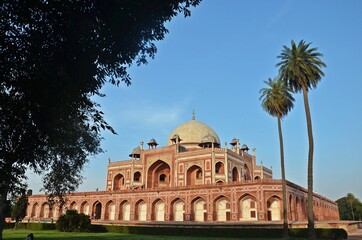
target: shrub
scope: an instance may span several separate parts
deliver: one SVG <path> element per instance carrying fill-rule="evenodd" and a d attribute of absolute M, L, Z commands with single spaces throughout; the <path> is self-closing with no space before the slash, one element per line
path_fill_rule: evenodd
<path fill-rule="evenodd" d="M 212 237 L 229 238 L 282 238 L 282 229 L 278 228 L 255 228 L 235 227 L 231 228 L 223 227 L 195 227 L 161 226 L 129 226 L 107 225 L 92 225 L 92 231 L 97 232 L 107 232 L 126 233 L 148 235 L 161 235 L 192 236 Z M 323 239 L 338 240 L 347 239 L 347 232 L 343 229 L 316 229 L 318 239 Z M 307 228 L 295 228 L 289 230 L 290 237 L 295 238 L 307 238 Z"/>
<path fill-rule="evenodd" d="M 347 239 L 347 233 L 344 229 L 336 228 L 318 228 L 317 227 L 316 232 L 318 239 L 325 239 L 338 240 Z M 308 230 L 305 228 L 295 228 L 293 229 L 289 229 L 289 233 L 291 237 L 295 237 L 302 238 L 307 236 L 307 234 Z"/>
<path fill-rule="evenodd" d="M 76 210 L 67 210 L 65 214 L 61 215 L 58 219 L 56 224 L 57 230 L 64 232 L 86 232 L 90 231 L 91 227 L 91 221 L 88 215 L 83 214 L 83 213 L 79 214 Z"/>

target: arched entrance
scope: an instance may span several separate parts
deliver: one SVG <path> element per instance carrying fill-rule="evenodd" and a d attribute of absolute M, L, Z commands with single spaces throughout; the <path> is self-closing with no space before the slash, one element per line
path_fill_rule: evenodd
<path fill-rule="evenodd" d="M 74 200 L 70 205 L 70 210 L 77 210 L 78 212 L 78 207 L 76 202 Z"/>
<path fill-rule="evenodd" d="M 106 214 L 105 219 L 110 220 L 115 220 L 116 206 L 114 202 L 113 201 L 109 201 L 106 205 L 106 211 L 105 209 Z"/>
<path fill-rule="evenodd" d="M 215 173 L 218 174 L 223 174 L 225 173 L 224 168 L 224 164 L 221 162 L 217 162 L 215 165 Z"/>
<path fill-rule="evenodd" d="M 153 212 L 154 220 L 157 221 L 165 221 L 165 204 L 162 200 L 158 199 L 160 200 L 156 200 L 153 204 Z"/>
<path fill-rule="evenodd" d="M 84 214 L 89 215 L 89 206 L 88 201 L 87 203 L 86 201 L 81 204 L 80 212 Z"/>
<path fill-rule="evenodd" d="M 39 205 L 40 204 L 36 203 L 33 205 L 31 217 L 33 217 L 38 218 L 39 216 Z"/>
<path fill-rule="evenodd" d="M 302 216 L 303 216 L 302 212 L 302 208 L 300 200 L 297 196 L 296 198 L 296 221 L 298 221 L 302 220 Z"/>
<path fill-rule="evenodd" d="M 155 162 L 149 167 L 148 172 L 148 180 L 147 184 L 148 188 L 155 188 L 166 187 L 170 186 L 170 182 L 171 178 L 170 173 L 170 166 L 165 162 L 161 160 L 158 160 Z"/>
<path fill-rule="evenodd" d="M 202 222 L 206 220 L 207 218 L 206 214 L 207 214 L 206 206 L 206 202 L 205 200 L 201 198 L 196 198 L 192 203 L 192 207 L 194 215 L 194 221 Z"/>
<path fill-rule="evenodd" d="M 134 173 L 134 176 L 133 181 L 136 182 L 140 182 L 141 180 L 141 173 L 138 171 Z"/>
<path fill-rule="evenodd" d="M 239 181 L 239 173 L 236 167 L 234 167 L 232 171 L 232 181 L 235 182 Z"/>
<path fill-rule="evenodd" d="M 93 208 L 93 218 L 94 220 L 98 220 L 101 219 L 102 209 L 102 204 L 98 201 L 94 203 Z"/>
<path fill-rule="evenodd" d="M 199 185 L 203 183 L 203 172 L 201 168 L 201 167 L 194 165 L 187 170 L 186 175 L 187 173 L 186 180 L 187 180 L 186 184 L 189 185 Z"/>
<path fill-rule="evenodd" d="M 139 222 L 140 221 L 146 221 L 147 219 L 147 203 L 145 201 L 141 201 L 136 204 L 136 209 Z"/>
<path fill-rule="evenodd" d="M 126 221 L 130 221 L 131 209 L 131 204 L 127 201 L 126 201 L 120 204 L 120 210 L 119 219 L 122 220 Z"/>
<path fill-rule="evenodd" d="M 230 201 L 225 197 L 220 197 L 220 198 L 215 200 L 214 204 L 214 208 L 216 212 L 216 220 L 219 221 L 230 221 Z"/>
<path fill-rule="evenodd" d="M 183 201 L 180 199 L 179 199 L 173 203 L 173 220 L 176 221 L 184 221 L 184 212 L 185 214 L 184 205 L 185 205 Z"/>
<path fill-rule="evenodd" d="M 257 221 L 257 203 L 255 198 L 250 195 L 245 195 L 240 201 L 240 220 L 245 221 Z"/>
<path fill-rule="evenodd" d="M 280 221 L 281 219 L 281 199 L 276 197 L 272 197 L 267 200 L 268 217 L 268 221 Z"/>
<path fill-rule="evenodd" d="M 50 212 L 49 205 L 47 203 L 43 203 L 41 209 L 40 214 L 40 218 L 49 218 Z"/>
<path fill-rule="evenodd" d="M 118 174 L 114 177 L 113 186 L 113 190 L 119 190 L 124 189 L 125 181 L 125 179 L 123 175 L 119 173 L 120 174 Z"/>

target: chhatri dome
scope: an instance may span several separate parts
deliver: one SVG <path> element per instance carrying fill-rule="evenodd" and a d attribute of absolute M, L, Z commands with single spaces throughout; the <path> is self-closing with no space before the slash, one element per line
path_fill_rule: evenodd
<path fill-rule="evenodd" d="M 179 140 L 181 144 L 197 144 L 201 143 L 206 136 L 210 139 L 210 137 L 214 139 L 215 143 L 219 143 L 217 144 L 220 145 L 220 140 L 216 132 L 211 128 L 205 124 L 195 119 L 195 115 L 193 111 L 193 113 L 192 120 L 182 124 L 174 129 L 170 134 L 168 138 L 167 145 L 172 145 L 172 140 L 170 139 L 175 139 L 175 135 L 176 136 L 181 140 Z"/>

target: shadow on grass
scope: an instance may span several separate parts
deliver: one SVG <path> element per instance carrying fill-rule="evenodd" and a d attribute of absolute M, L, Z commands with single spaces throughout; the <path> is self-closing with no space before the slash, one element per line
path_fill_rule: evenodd
<path fill-rule="evenodd" d="M 53 230 L 43 230 L 39 231 L 31 230 L 23 230 L 25 229 L 17 230 L 8 229 L 4 230 L 3 237 L 4 239 L 19 240 L 24 240 L 29 233 L 33 233 L 36 240 L 47 240 L 51 239 L 62 240 L 79 240 L 83 239 L 94 240 L 136 240 L 167 240 L 165 239 L 174 240 L 205 240 L 209 239 L 216 240 L 236 240 L 241 238 L 235 238 L 203 237 L 173 236 L 139 235 L 134 234 L 112 233 L 81 233 L 73 232 L 75 233 L 60 232 Z M 249 240 L 269 240 L 273 240 L 273 238 L 250 238 Z M 299 240 L 303 238 L 290 238 L 290 240 Z M 243 240 L 248 240 L 248 238 L 243 238 Z"/>

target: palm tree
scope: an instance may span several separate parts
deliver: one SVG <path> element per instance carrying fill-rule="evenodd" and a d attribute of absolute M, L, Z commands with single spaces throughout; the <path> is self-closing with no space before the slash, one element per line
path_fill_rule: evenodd
<path fill-rule="evenodd" d="M 281 165 L 282 181 L 283 207 L 283 220 L 284 218 L 283 227 L 283 238 L 288 238 L 287 206 L 286 189 L 285 171 L 284 160 L 284 154 L 283 139 L 281 123 L 281 119 L 288 114 L 289 111 L 293 108 L 294 104 L 293 105 L 294 99 L 286 84 L 280 78 L 276 78 L 272 81 L 269 77 L 268 81 L 263 81 L 268 87 L 260 89 L 261 94 L 260 99 L 262 102 L 262 107 L 266 112 L 272 116 L 277 118 L 278 122 L 278 127 L 280 146 Z"/>
<path fill-rule="evenodd" d="M 317 52 L 318 48 L 310 48 L 310 43 L 306 43 L 303 39 L 297 45 L 292 39 L 291 44 L 291 48 L 283 45 L 282 53 L 277 57 L 281 59 L 281 61 L 275 65 L 279 68 L 279 72 L 283 81 L 285 81 L 292 91 L 296 93 L 303 92 L 304 104 L 305 108 L 309 142 L 308 163 L 308 239 L 315 239 L 314 219 L 313 212 L 313 155 L 314 147 L 311 117 L 308 96 L 308 91 L 316 87 L 324 74 L 321 68 L 326 67 L 325 63 L 321 61 L 322 53 Z"/>

